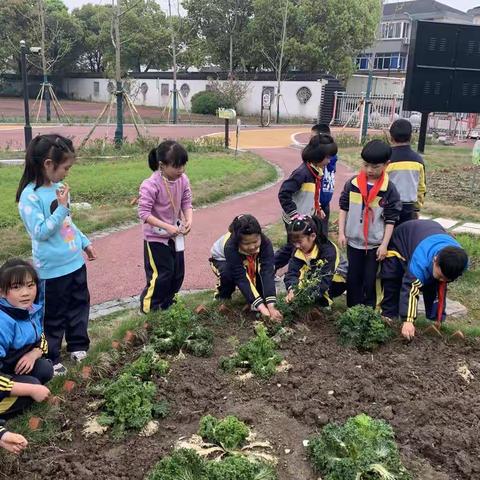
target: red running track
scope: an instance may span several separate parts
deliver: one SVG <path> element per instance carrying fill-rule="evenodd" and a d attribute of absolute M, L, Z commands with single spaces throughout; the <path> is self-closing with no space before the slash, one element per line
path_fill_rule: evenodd
<path fill-rule="evenodd" d="M 199 209 L 194 212 L 192 231 L 186 240 L 186 273 L 183 290 L 214 288 L 215 278 L 210 269 L 208 261 L 211 246 L 216 239 L 224 233 L 234 216 L 243 213 L 250 213 L 255 215 L 263 226 L 276 222 L 281 216 L 277 195 L 280 182 L 267 189 L 244 197 L 225 201 L 217 205 Z M 139 294 L 144 287 L 145 279 L 143 264 L 143 239 L 140 225 L 93 241 L 99 258 L 87 264 L 92 305 Z M 300 150 L 295 148 L 253 149 L 252 151 L 278 166 L 287 175 L 300 163 Z M 338 196 L 345 181 L 352 173 L 346 166 L 338 164 L 336 190 L 332 205 L 334 211 L 338 208 Z"/>

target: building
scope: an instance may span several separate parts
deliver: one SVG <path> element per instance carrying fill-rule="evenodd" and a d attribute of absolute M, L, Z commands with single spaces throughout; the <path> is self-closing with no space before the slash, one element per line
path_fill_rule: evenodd
<path fill-rule="evenodd" d="M 408 53 L 413 20 L 419 20 L 434 21 L 438 22 L 470 24 L 480 22 L 480 7 L 475 8 L 466 13 L 433 0 L 415 0 L 395 3 L 384 4 L 382 17 L 376 37 L 375 43 L 358 56 L 356 62 L 359 73 L 368 71 L 372 67 L 375 74 L 386 76 L 403 76 L 406 71 Z"/>

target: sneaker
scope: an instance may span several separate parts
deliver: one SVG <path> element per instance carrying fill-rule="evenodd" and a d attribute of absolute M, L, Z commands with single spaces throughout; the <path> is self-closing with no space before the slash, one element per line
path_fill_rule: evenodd
<path fill-rule="evenodd" d="M 70 353 L 70 356 L 72 360 L 79 363 L 80 362 L 84 360 L 87 356 L 87 352 L 85 351 L 76 351 Z"/>
<path fill-rule="evenodd" d="M 66 367 L 61 363 L 57 363 L 53 365 L 54 376 L 62 376 L 66 375 L 67 371 Z"/>

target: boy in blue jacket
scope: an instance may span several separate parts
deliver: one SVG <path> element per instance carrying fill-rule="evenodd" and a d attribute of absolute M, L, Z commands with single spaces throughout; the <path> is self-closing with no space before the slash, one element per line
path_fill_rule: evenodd
<path fill-rule="evenodd" d="M 34 268 L 28 263 L 19 259 L 13 259 L 6 262 L 0 269 L 0 418 L 6 418 L 22 411 L 34 401 L 41 402 L 48 398 L 50 393 L 48 388 L 43 385 L 53 377 L 53 367 L 50 361 L 42 357 L 47 354 L 48 349 L 42 327 L 43 311 L 42 302 L 34 303 L 38 292 L 38 277 Z"/>
<path fill-rule="evenodd" d="M 437 222 L 430 220 L 410 220 L 396 227 L 393 234 L 388 247 L 387 256 L 382 265 L 381 274 L 383 290 L 382 315 L 392 319 L 399 317 L 403 320 L 402 335 L 408 339 L 412 339 L 415 334 L 414 322 L 417 316 L 418 298 L 421 290 L 424 298 L 426 317 L 439 323 L 443 320 L 445 316 L 447 283 L 454 281 L 466 270 L 468 263 L 468 256 L 459 243 Z"/>

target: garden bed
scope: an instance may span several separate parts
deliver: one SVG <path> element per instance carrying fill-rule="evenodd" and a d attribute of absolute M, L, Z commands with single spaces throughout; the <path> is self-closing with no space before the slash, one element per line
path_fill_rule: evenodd
<path fill-rule="evenodd" d="M 159 395 L 169 402 L 169 415 L 161 420 L 159 432 L 151 437 L 142 437 L 132 431 L 122 440 L 113 440 L 108 433 L 84 439 L 82 432 L 92 397 L 85 393 L 88 381 L 68 395 L 61 408 L 64 437 L 71 435 L 71 441 L 54 440 L 28 449 L 19 462 L 0 464 L 1 471 L 11 479 L 25 480 L 55 477 L 65 479 L 142 479 L 161 457 L 170 454 L 176 441 L 197 431 L 200 417 L 209 414 L 223 416 L 232 414 L 245 421 L 264 439 L 270 440 L 274 447 L 273 454 L 278 457 L 277 472 L 280 480 L 317 480 L 307 458 L 303 442 L 328 422 L 339 422 L 363 412 L 373 417 L 386 419 L 393 427 L 405 466 L 420 480 L 471 480 L 480 478 L 480 447 L 478 443 L 480 420 L 480 342 L 474 338 L 458 343 L 420 333 L 409 345 L 398 337 L 374 353 L 362 353 L 339 345 L 331 319 L 319 318 L 295 325 L 293 336 L 282 341 L 279 352 L 291 367 L 267 380 L 249 379 L 244 381 L 219 369 L 219 359 L 234 352 L 231 339 L 234 335 L 242 342 L 253 336 L 252 319 L 228 312 L 227 317 L 207 314 L 203 320 L 214 332 L 214 354 L 207 359 L 188 355 L 170 358 L 170 374 L 156 380 Z M 138 346 L 127 349 L 122 364 L 134 357 Z M 473 379 L 463 379 L 459 372 L 461 366 L 469 368 Z"/>

